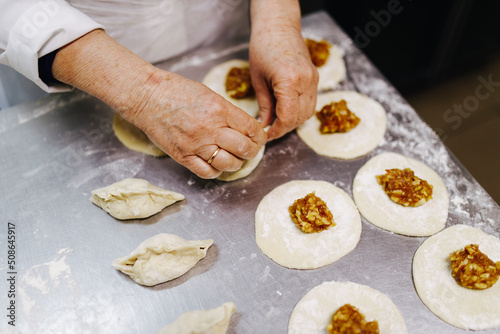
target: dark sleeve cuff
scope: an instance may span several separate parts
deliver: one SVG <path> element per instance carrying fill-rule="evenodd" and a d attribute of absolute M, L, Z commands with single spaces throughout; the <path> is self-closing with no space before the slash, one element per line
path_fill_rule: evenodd
<path fill-rule="evenodd" d="M 49 86 L 60 84 L 63 83 L 54 78 L 52 71 L 52 66 L 56 55 L 58 51 L 58 49 L 46 55 L 38 58 L 38 68 L 39 76 L 42 81 Z"/>

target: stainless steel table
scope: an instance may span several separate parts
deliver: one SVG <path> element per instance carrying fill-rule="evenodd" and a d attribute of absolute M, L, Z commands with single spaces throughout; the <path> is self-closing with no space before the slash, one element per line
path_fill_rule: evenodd
<path fill-rule="evenodd" d="M 198 178 L 169 158 L 158 159 L 128 150 L 114 137 L 111 126 L 113 112 L 101 102 L 81 92 L 53 95 L 33 103 L 0 111 L 0 241 L 2 246 L 0 252 L 2 316 L 0 330 L 7 331 L 10 300 L 15 300 L 16 329 L 25 333 L 153 333 L 187 310 L 213 308 L 227 301 L 234 301 L 239 311 L 233 316 L 229 333 L 286 333 L 290 314 L 297 301 L 313 287 L 325 281 L 350 281 L 368 285 L 388 295 L 400 310 L 411 333 L 452 333 L 463 332 L 439 320 L 421 302 L 414 289 L 411 272 L 412 256 L 425 238 L 404 237 L 379 229 L 363 219 L 361 239 L 355 250 L 331 265 L 315 270 L 290 270 L 276 264 L 260 252 L 254 240 L 254 212 L 261 198 L 278 185 L 294 179 L 316 179 L 329 181 L 351 194 L 352 180 L 357 170 L 372 156 L 385 151 L 397 152 L 423 161 L 439 173 L 448 188 L 450 199 L 448 226 L 459 223 L 471 225 L 500 238 L 500 208 L 451 154 L 433 132 L 331 19 L 326 13 L 318 12 L 303 18 L 304 31 L 322 36 L 337 44 L 344 50 L 348 76 L 341 88 L 359 91 L 381 102 L 388 112 L 388 129 L 382 144 L 366 157 L 345 161 L 318 156 L 293 133 L 269 144 L 260 166 L 248 178 L 230 183 Z M 140 286 L 110 266 L 113 259 L 130 253 L 141 241 L 159 233 L 172 233 L 188 239 L 214 239 L 214 244 L 204 260 L 181 278 L 153 287 Z M 127 177 L 145 178 L 156 185 L 184 194 L 187 199 L 148 219 L 119 222 L 89 202 L 90 190 L 121 180 Z M 213 65 L 234 57 L 247 57 L 247 42 L 225 45 L 205 49 L 158 65 L 199 81 Z M 7 243 L 9 226 L 15 235 L 15 266 L 9 269 Z M 8 297 L 9 281 L 10 276 L 14 276 L 15 299 Z M 500 333 L 499 329 L 482 333 Z"/>

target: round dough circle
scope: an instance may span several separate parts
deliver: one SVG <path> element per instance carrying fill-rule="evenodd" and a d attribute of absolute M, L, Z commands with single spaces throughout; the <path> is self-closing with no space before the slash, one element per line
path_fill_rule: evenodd
<path fill-rule="evenodd" d="M 338 85 L 341 81 L 345 79 L 346 75 L 346 69 L 345 64 L 343 58 L 343 54 L 342 50 L 338 47 L 336 45 L 332 44 L 330 48 L 330 55 L 329 57 L 323 66 L 317 68 L 319 76 L 318 91 L 325 91 L 333 88 Z"/>
<path fill-rule="evenodd" d="M 431 237 L 424 241 L 415 253 L 413 261 L 413 279 L 416 290 L 423 303 L 436 315 L 447 323 L 460 328 L 470 330 L 484 330 L 500 326 L 500 282 L 496 282 L 491 288 L 483 290 L 473 290 L 459 286 L 451 275 L 451 271 L 449 259 L 449 254 L 470 244 L 478 244 L 480 250 L 495 262 L 500 261 L 500 240 L 477 229 L 466 225 L 454 225 Z"/>
<path fill-rule="evenodd" d="M 256 243 L 263 253 L 277 263 L 285 267 L 297 269 L 315 269 L 329 264 L 339 259 L 354 249 L 359 240 L 361 232 L 361 221 L 360 216 L 352 200 L 346 192 L 330 183 L 323 181 L 298 180 L 288 182 L 274 189 L 261 200 L 255 214 Z M 336 225 L 324 231 L 317 233 L 305 233 L 300 230 L 291 219 L 288 208 L 296 200 L 304 197 L 312 191 L 325 202 L 332 213 Z"/>
<path fill-rule="evenodd" d="M 259 112 L 259 108 L 257 100 L 255 96 L 242 99 L 234 99 L 227 93 L 225 84 L 227 75 L 231 68 L 236 67 L 249 67 L 249 62 L 245 60 L 233 59 L 214 66 L 206 75 L 201 82 L 236 106 L 243 110 L 252 117 L 256 117 Z"/>
<path fill-rule="evenodd" d="M 119 114 L 115 113 L 113 119 L 112 124 L 115 135 L 124 146 L 134 151 L 146 154 L 157 157 L 165 156 L 168 155 L 150 141 L 150 140 L 143 131 L 138 128 L 124 119 Z"/>
<path fill-rule="evenodd" d="M 300 300 L 295 307 L 291 314 L 288 329 L 288 334 L 324 334 L 333 314 L 343 305 L 349 304 L 357 308 L 365 317 L 366 321 L 371 321 L 375 320 L 378 322 L 380 333 L 389 334 L 403 334 L 408 333 L 404 319 L 395 305 L 389 297 L 379 291 L 364 285 L 350 282 L 331 282 L 325 282 L 313 288 L 304 296 Z"/>
<path fill-rule="evenodd" d="M 240 169 L 236 171 L 232 172 L 224 172 L 216 179 L 223 181 L 229 182 L 230 181 L 234 181 L 245 177 L 249 175 L 258 165 L 263 158 L 265 149 L 265 145 L 260 148 L 260 149 L 256 156 L 253 159 L 245 161 Z"/>
<path fill-rule="evenodd" d="M 316 110 L 321 110 L 322 107 L 333 102 L 337 102 L 341 100 L 345 100 L 349 109 L 361 119 L 360 123 L 353 129 L 349 132 L 343 133 L 321 134 L 319 130 L 320 122 L 315 115 L 313 116 L 297 129 L 297 133 L 302 140 L 318 154 L 334 158 L 351 159 L 365 155 L 377 147 L 383 138 L 386 130 L 386 113 L 381 104 L 363 95 L 353 91 L 336 91 L 318 95 L 316 106 Z"/>
<path fill-rule="evenodd" d="M 383 229 L 404 235 L 413 236 L 428 236 L 434 234 L 443 229 L 447 220 L 449 202 L 447 189 L 438 174 L 426 165 L 413 159 L 394 153 L 387 152 L 375 156 L 359 169 L 353 181 L 353 198 L 361 214 L 371 223 Z M 409 168 L 413 170 L 416 176 L 426 181 L 433 186 L 433 198 L 423 205 L 416 207 L 407 207 L 394 203 L 383 190 L 382 186 L 377 183 L 376 175 L 385 175 L 385 170 L 393 168 Z"/>

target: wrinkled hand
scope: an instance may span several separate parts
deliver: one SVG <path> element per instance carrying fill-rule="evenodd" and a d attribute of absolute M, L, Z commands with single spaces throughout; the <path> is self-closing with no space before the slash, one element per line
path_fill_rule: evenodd
<path fill-rule="evenodd" d="M 252 81 L 259 104 L 260 116 L 264 126 L 271 124 L 273 116 L 277 116 L 268 132 L 268 140 L 276 139 L 297 127 L 314 114 L 318 79 L 318 73 L 311 61 L 310 56 L 299 29 L 291 27 L 270 27 L 266 29 L 253 29 L 251 34 L 249 56 Z"/>
<path fill-rule="evenodd" d="M 123 111 L 122 115 L 145 132 L 154 143 L 178 162 L 183 165 L 202 178 L 215 178 L 223 171 L 235 171 L 241 167 L 245 159 L 251 159 L 258 153 L 259 147 L 265 144 L 267 136 L 260 124 L 253 118 L 218 95 L 205 86 L 201 84 L 171 73 L 160 71 L 156 78 L 157 88 L 152 92 L 138 92 L 135 100 L 139 103 L 133 110 Z M 221 149 L 211 163 L 207 163 L 219 146 Z"/>

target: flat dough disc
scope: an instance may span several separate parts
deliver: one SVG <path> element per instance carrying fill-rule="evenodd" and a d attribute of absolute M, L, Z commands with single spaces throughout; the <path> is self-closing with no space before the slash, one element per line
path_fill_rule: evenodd
<path fill-rule="evenodd" d="M 249 175 L 258 165 L 264 156 L 265 146 L 262 146 L 257 154 L 253 159 L 245 161 L 240 169 L 234 172 L 224 172 L 216 179 L 223 181 L 234 181 L 245 177 Z"/>
<path fill-rule="evenodd" d="M 167 155 L 163 151 L 150 141 L 150 140 L 143 131 L 138 128 L 124 119 L 119 114 L 115 113 L 114 115 L 112 124 L 114 132 L 116 136 L 123 145 L 132 150 L 138 152 L 158 157 Z"/>
<path fill-rule="evenodd" d="M 236 106 L 240 108 L 253 117 L 257 116 L 259 112 L 259 108 L 257 100 L 255 96 L 242 99 L 235 99 L 229 96 L 225 88 L 226 76 L 232 67 L 249 67 L 249 62 L 245 60 L 233 59 L 217 65 L 210 70 L 203 79 L 202 83 L 217 93 Z"/>
<path fill-rule="evenodd" d="M 319 76 L 318 91 L 324 91 L 332 89 L 337 86 L 340 82 L 344 80 L 346 76 L 346 69 L 345 64 L 343 58 L 343 52 L 340 48 L 333 44 L 332 43 L 330 50 L 330 55 L 326 62 L 323 66 L 317 68 Z"/>
<path fill-rule="evenodd" d="M 447 189 L 438 174 L 426 165 L 413 159 L 394 153 L 387 152 L 375 156 L 359 169 L 353 181 L 353 198 L 361 214 L 371 223 L 381 228 L 400 234 L 411 236 L 428 236 L 436 233 L 443 229 L 447 220 L 449 202 Z M 433 198 L 426 203 L 418 207 L 407 207 L 394 203 L 383 190 L 382 186 L 377 183 L 376 176 L 385 174 L 385 170 L 393 168 L 409 168 L 413 170 L 416 176 L 426 181 L 433 186 Z"/>
<path fill-rule="evenodd" d="M 381 104 L 363 95 L 353 91 L 336 91 L 318 95 L 317 99 L 316 110 L 319 111 L 324 106 L 333 102 L 337 102 L 341 100 L 345 100 L 349 109 L 361 119 L 360 123 L 353 129 L 349 132 L 343 133 L 321 134 L 319 130 L 320 122 L 315 115 L 313 116 L 297 129 L 297 133 L 302 140 L 318 154 L 334 158 L 347 159 L 351 159 L 365 155 L 377 147 L 383 138 L 386 130 L 386 113 Z"/>
<path fill-rule="evenodd" d="M 425 240 L 415 253 L 413 261 L 413 279 L 416 290 L 423 303 L 436 315 L 447 323 L 460 328 L 470 330 L 482 330 L 500 327 L 500 281 L 488 289 L 482 290 L 473 290 L 459 286 L 451 275 L 449 254 L 470 244 L 479 244 L 479 250 L 495 262 L 500 261 L 500 240 L 477 229 L 466 225 L 454 225 Z"/>
<path fill-rule="evenodd" d="M 389 334 L 403 334 L 408 333 L 404 319 L 397 308 L 388 296 L 367 286 L 350 282 L 331 282 L 325 282 L 313 288 L 303 297 L 299 301 L 291 314 L 288 329 L 288 334 L 324 334 L 333 314 L 343 305 L 349 304 L 357 308 L 365 317 L 366 321 L 371 321 L 375 320 L 378 322 L 380 333 Z"/>
<path fill-rule="evenodd" d="M 359 240 L 361 232 L 361 221 L 360 216 L 352 200 L 345 191 L 325 181 L 302 181 L 298 180 L 286 183 L 274 189 L 262 199 L 256 211 L 255 218 L 256 242 L 261 251 L 275 262 L 285 267 L 299 269 L 315 269 L 329 264 L 339 259 L 354 249 Z M 325 202 L 332 213 L 336 225 L 324 231 L 317 233 L 305 233 L 300 230 L 291 219 L 288 208 L 297 199 L 302 198 L 313 191 Z"/>

